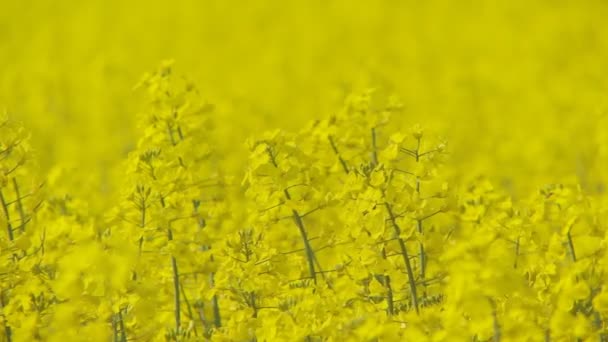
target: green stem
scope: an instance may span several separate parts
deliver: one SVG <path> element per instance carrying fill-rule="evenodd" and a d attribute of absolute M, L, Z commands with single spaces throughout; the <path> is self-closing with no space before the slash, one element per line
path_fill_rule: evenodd
<path fill-rule="evenodd" d="M 120 309 L 118 313 L 120 329 L 121 333 L 121 342 L 127 342 L 127 337 L 124 322 L 122 314 L 122 309 Z"/>
<path fill-rule="evenodd" d="M 170 139 L 171 144 L 174 146 L 178 145 L 177 144 L 176 140 L 175 140 L 173 132 L 173 128 L 171 126 L 168 121 L 166 123 L 168 135 Z"/>
<path fill-rule="evenodd" d="M 253 318 L 257 318 L 258 314 L 258 308 L 256 304 L 256 299 L 255 292 L 251 291 L 249 295 L 250 299 L 250 306 L 253 310 Z"/>
<path fill-rule="evenodd" d="M 118 342 L 118 329 L 116 320 L 116 316 L 115 314 L 112 318 L 112 324 L 113 336 L 113 340 L 114 342 Z"/>
<path fill-rule="evenodd" d="M 517 268 L 518 266 L 518 261 L 520 250 L 520 241 L 521 237 L 518 236 L 517 241 L 516 239 L 515 253 L 514 268 Z"/>
<path fill-rule="evenodd" d="M 373 166 L 379 165 L 378 164 L 377 145 L 376 129 L 374 128 L 371 129 L 372 141 L 372 160 Z"/>
<path fill-rule="evenodd" d="M 174 285 L 174 289 L 175 295 L 174 294 L 175 313 L 175 317 L 176 329 L 179 330 L 181 325 L 181 312 L 180 297 L 179 290 L 180 286 L 179 279 L 179 273 L 176 258 L 172 256 L 171 259 L 173 274 Z"/>
<path fill-rule="evenodd" d="M 426 265 L 427 261 L 426 256 L 424 245 L 422 242 L 419 242 L 419 255 L 420 269 L 420 273 L 421 281 L 424 282 L 426 277 Z M 422 220 L 417 220 L 417 228 L 418 232 L 422 237 L 423 231 L 423 224 Z"/>
<path fill-rule="evenodd" d="M 141 206 L 140 211 L 141 209 L 140 228 L 144 230 L 146 223 L 146 201 L 142 198 L 140 204 Z M 141 237 L 140 237 L 138 246 L 139 248 L 139 255 L 143 254 L 142 253 L 144 240 L 143 234 L 143 232 Z"/>
<path fill-rule="evenodd" d="M 19 214 L 21 221 L 20 231 L 23 233 L 25 231 L 25 227 L 27 223 L 23 206 L 22 202 L 22 198 L 20 194 L 20 191 L 16 178 L 13 178 L 12 180 L 15 193 L 16 197 L 17 210 Z"/>
<path fill-rule="evenodd" d="M 570 231 L 568 231 L 567 236 L 568 247 L 571 255 L 572 261 L 576 262 L 577 260 L 572 237 Z"/>
<path fill-rule="evenodd" d="M 292 215 L 295 223 L 299 231 L 304 245 L 310 277 L 312 278 L 314 283 L 317 284 L 317 280 L 315 266 L 315 258 L 314 251 L 312 247 L 308 238 L 307 233 L 302 217 L 296 209 L 292 209 Z M 278 169 L 278 165 L 276 159 L 269 146 L 267 152 L 274 167 Z M 286 188 L 283 192 L 287 200 L 291 200 L 292 198 L 288 190 Z"/>
<path fill-rule="evenodd" d="M 213 296 L 212 301 L 212 306 L 214 317 L 214 323 L 217 328 L 221 327 L 221 317 L 219 303 L 219 299 L 217 295 L 217 294 Z M 212 272 L 209 277 L 209 281 L 212 289 L 215 287 L 215 273 Z M 213 255 L 211 258 L 212 262 L 213 260 Z"/>
<path fill-rule="evenodd" d="M 602 318 L 600 314 L 596 311 L 593 312 L 594 318 L 594 322 L 595 328 L 599 330 L 600 331 L 602 331 Z M 601 342 L 605 342 L 608 340 L 606 334 L 602 332 L 600 332 L 598 337 L 598 341 Z"/>
<path fill-rule="evenodd" d="M 4 320 L 4 324 L 6 340 L 8 342 L 12 342 L 12 330 L 10 326 L 6 323 L 6 317 Z M 3 293 L 4 292 L 0 292 L 0 309 L 4 309 L 5 305 Z"/>
<path fill-rule="evenodd" d="M 498 321 L 496 305 L 491 299 L 490 301 L 493 308 L 492 314 L 493 318 L 493 328 L 494 332 L 493 337 L 493 342 L 500 342 L 502 334 L 500 325 Z"/>
<path fill-rule="evenodd" d="M 389 316 L 395 315 L 394 314 L 394 299 L 393 292 L 391 284 L 391 279 L 389 275 L 385 275 L 384 280 L 385 280 L 385 284 L 384 284 L 387 290 L 387 302 L 388 306 L 387 311 Z"/>
<path fill-rule="evenodd" d="M 389 275 L 388 274 L 384 274 L 384 285 L 387 291 L 387 314 L 391 317 L 394 313 L 394 297 L 391 283 L 391 279 Z M 387 259 L 386 249 L 382 247 L 382 255 L 384 259 Z"/>
<path fill-rule="evenodd" d="M 181 325 L 181 312 L 180 293 L 180 289 L 179 272 L 177 263 L 176 259 L 172 254 L 171 258 L 171 262 L 173 275 L 174 291 L 175 320 L 176 328 L 176 332 L 179 332 Z M 166 231 L 168 231 L 168 240 L 171 241 L 173 240 L 173 234 L 170 228 Z"/>
<path fill-rule="evenodd" d="M 424 284 L 426 276 L 426 263 L 427 263 L 425 250 L 424 245 L 421 240 L 419 243 L 419 252 L 420 274 L 421 280 Z M 420 163 L 420 156 L 421 138 L 417 138 L 417 146 L 415 152 L 415 157 L 416 163 Z M 423 223 L 423 219 L 418 219 L 416 223 L 418 232 L 421 238 L 424 232 Z M 416 192 L 419 198 L 421 197 L 421 183 L 420 178 L 416 175 Z M 424 296 L 426 297 L 426 285 L 425 288 L 425 292 Z"/>
<path fill-rule="evenodd" d="M 392 224 L 394 231 L 394 235 L 398 242 L 400 247 L 408 278 L 408 281 L 410 289 L 411 300 L 417 314 L 419 314 L 419 307 L 415 276 L 412 268 L 409 256 L 406 245 L 404 241 L 400 236 L 401 230 L 399 226 L 396 221 L 392 208 L 389 203 L 385 203 L 385 206 L 389 215 L 389 218 Z"/>
<path fill-rule="evenodd" d="M 314 252 L 311 245 L 309 240 L 307 234 L 303 221 L 300 215 L 297 210 L 293 209 L 292 213 L 296 226 L 297 226 L 304 244 L 309 271 L 310 275 L 316 285 L 317 282 L 315 266 L 315 259 Z M 291 201 L 291 197 L 286 189 L 284 192 L 287 199 Z"/>
<path fill-rule="evenodd" d="M 188 314 L 191 319 L 194 317 L 193 313 L 192 308 L 189 301 L 185 290 L 183 284 L 180 284 L 180 286 L 183 298 L 186 305 L 187 311 L 188 309 Z M 193 331 L 195 336 L 198 336 L 198 333 L 195 325 L 193 325 Z"/>
<path fill-rule="evenodd" d="M 349 169 L 347 163 L 342 157 L 334 141 L 332 136 L 329 136 L 328 138 L 333 151 L 337 156 L 345 173 L 347 174 L 349 173 Z"/>
<path fill-rule="evenodd" d="M 8 236 L 10 241 L 14 241 L 14 237 L 13 228 L 11 222 L 10 213 L 8 209 L 8 206 L 4 196 L 1 190 L 0 191 L 0 204 L 1 204 L 6 218 L 7 230 Z"/>

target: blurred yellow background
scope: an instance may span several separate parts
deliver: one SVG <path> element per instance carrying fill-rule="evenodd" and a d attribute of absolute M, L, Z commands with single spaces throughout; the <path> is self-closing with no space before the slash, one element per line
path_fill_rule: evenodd
<path fill-rule="evenodd" d="M 608 72 L 608 2 L 599 0 L 579 1 L 348 1 L 342 0 L 312 1 L 29 1 L 3 0 L 0 13 L 0 108 L 24 122 L 32 137 L 43 172 L 61 164 L 81 170 L 69 177 L 71 182 L 93 182 L 104 189 L 111 188 L 108 174 L 133 146 L 137 138 L 135 117 L 142 107 L 141 95 L 132 89 L 144 72 L 154 69 L 163 59 L 175 59 L 177 71 L 195 82 L 206 99 L 217 105 L 216 120 L 226 161 L 238 169 L 245 161 L 244 139 L 268 129 L 281 128 L 296 130 L 307 121 L 336 112 L 347 94 L 370 87 L 399 97 L 407 109 L 397 121 L 407 127 L 418 122 L 441 133 L 450 143 L 451 161 L 458 178 L 485 175 L 517 196 L 551 181 L 577 180 L 590 192 L 604 191 L 606 176 L 600 174 L 608 165 L 607 108 Z"/>

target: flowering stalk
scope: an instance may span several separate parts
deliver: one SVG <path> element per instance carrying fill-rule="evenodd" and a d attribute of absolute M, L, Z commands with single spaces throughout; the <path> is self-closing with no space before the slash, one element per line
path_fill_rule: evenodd
<path fill-rule="evenodd" d="M 411 265 L 410 259 L 405 242 L 401 237 L 401 229 L 397 223 L 396 219 L 391 206 L 389 203 L 383 203 L 388 213 L 390 222 L 394 230 L 394 238 L 397 239 L 407 274 L 408 281 L 409 285 L 411 298 L 411 302 L 417 314 L 419 314 L 419 305 L 416 285 L 416 281 L 412 266 Z"/>
<path fill-rule="evenodd" d="M 304 245 L 309 271 L 310 276 L 313 280 L 316 285 L 317 282 L 317 273 L 315 269 L 315 258 L 314 251 L 310 243 L 307 233 L 306 229 L 303 222 L 302 217 L 298 211 L 294 209 L 291 210 L 293 217 L 293 219 L 297 227 L 302 239 Z M 267 151 L 273 166 L 278 169 L 278 165 L 274 154 L 269 145 Z M 288 189 L 284 189 L 283 192 L 285 196 L 286 200 L 291 201 L 292 199 Z"/>
<path fill-rule="evenodd" d="M 3 194 L 2 190 L 0 188 L 0 204 L 2 207 L 4 214 L 6 218 L 6 228 L 9 241 L 13 241 L 14 239 L 14 231 L 13 227 L 11 223 L 11 218 L 7 203 Z"/>

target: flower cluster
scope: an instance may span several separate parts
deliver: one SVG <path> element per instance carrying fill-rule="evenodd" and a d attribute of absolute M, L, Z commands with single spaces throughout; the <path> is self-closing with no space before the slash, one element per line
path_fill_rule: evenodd
<path fill-rule="evenodd" d="M 607 274 L 608 204 L 601 194 L 586 191 L 576 183 L 547 185 L 529 197 L 515 198 L 483 176 L 466 181 L 453 172 L 451 151 L 443 138 L 417 124 L 402 130 L 394 119 L 406 114 L 403 103 L 372 91 L 350 95 L 335 114 L 312 121 L 297 131 L 277 130 L 256 134 L 246 142 L 248 158 L 241 173 L 231 175 L 217 150 L 215 107 L 202 99 L 195 85 L 174 73 L 172 62 L 165 62 L 154 72 L 145 76 L 137 88 L 149 99 L 140 117 L 140 138 L 119 169 L 121 192 L 101 216 L 88 206 L 90 199 L 74 196 L 64 183 L 70 169 L 55 169 L 41 182 L 24 129 L 7 118 L 0 119 L 0 228 L 0 321 L 3 341 L 63 340 L 228 341 L 465 341 L 608 340 L 608 301 Z"/>

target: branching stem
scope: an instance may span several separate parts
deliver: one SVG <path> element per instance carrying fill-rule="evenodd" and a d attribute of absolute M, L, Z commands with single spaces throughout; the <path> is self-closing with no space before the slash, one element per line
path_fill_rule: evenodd
<path fill-rule="evenodd" d="M 419 307 L 417 291 L 416 286 L 416 280 L 414 274 L 405 242 L 400 236 L 401 234 L 401 230 L 396 220 L 391 206 L 389 203 L 385 203 L 385 207 L 389 215 L 390 221 L 392 225 L 394 230 L 394 235 L 398 242 L 401 250 L 408 278 L 408 281 L 410 289 L 411 300 L 417 314 L 419 314 Z"/>

